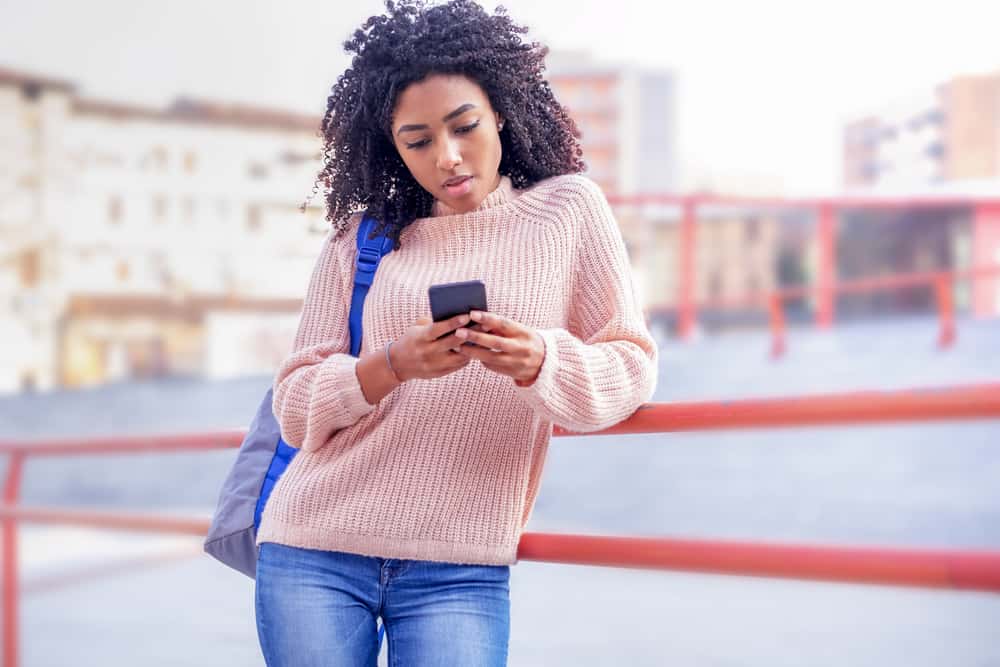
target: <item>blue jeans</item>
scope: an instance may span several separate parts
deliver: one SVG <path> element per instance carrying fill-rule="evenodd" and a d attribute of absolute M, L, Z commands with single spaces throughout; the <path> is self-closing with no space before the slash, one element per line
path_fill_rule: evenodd
<path fill-rule="evenodd" d="M 256 574 L 256 619 L 259 641 L 268 667 L 375 667 L 380 645 L 376 619 L 383 618 L 390 667 L 435 666 L 489 667 L 506 665 L 509 636 L 509 566 L 464 565 L 418 560 L 385 559 L 340 552 L 305 549 L 273 543 L 261 543 Z"/>

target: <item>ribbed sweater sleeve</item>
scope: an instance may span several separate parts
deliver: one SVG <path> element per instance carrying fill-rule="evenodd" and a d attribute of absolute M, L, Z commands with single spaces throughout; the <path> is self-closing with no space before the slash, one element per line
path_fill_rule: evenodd
<path fill-rule="evenodd" d="M 547 351 L 536 381 L 528 387 L 518 387 L 519 396 L 542 418 L 574 432 L 587 432 L 605 429 L 625 419 L 652 397 L 657 381 L 658 349 L 645 324 L 642 308 L 633 282 L 625 245 L 608 202 L 599 187 L 589 179 L 574 178 L 565 214 L 572 217 L 578 229 L 567 328 L 539 329 Z"/>
<path fill-rule="evenodd" d="M 337 430 L 350 426 L 375 409 L 364 397 L 356 372 L 357 359 L 349 354 L 349 299 L 353 272 L 342 246 L 353 238 L 354 225 L 338 240 L 333 239 L 332 233 L 328 236 L 312 273 L 291 355 L 279 366 L 274 383 L 273 412 L 280 426 L 283 439 L 290 445 L 310 452 L 320 449 Z"/>

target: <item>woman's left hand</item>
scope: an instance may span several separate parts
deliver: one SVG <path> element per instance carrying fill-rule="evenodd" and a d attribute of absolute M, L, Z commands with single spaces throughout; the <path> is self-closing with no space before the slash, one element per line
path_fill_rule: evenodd
<path fill-rule="evenodd" d="M 513 378 L 518 386 L 529 386 L 535 381 L 545 357 L 545 347 L 544 340 L 534 329 L 493 313 L 478 311 L 470 311 L 470 318 L 479 324 L 479 330 L 468 328 L 459 328 L 454 335 L 476 345 L 462 345 L 458 348 L 460 353 L 481 362 L 489 370 L 507 375 Z"/>

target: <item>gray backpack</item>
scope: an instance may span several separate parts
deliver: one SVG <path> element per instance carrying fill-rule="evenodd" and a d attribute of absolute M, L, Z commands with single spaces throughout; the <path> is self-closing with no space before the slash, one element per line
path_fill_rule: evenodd
<path fill-rule="evenodd" d="M 272 412 L 272 390 L 268 389 L 240 447 L 235 461 L 224 482 L 204 545 L 204 551 L 223 563 L 251 577 L 255 578 L 257 558 L 256 534 L 265 505 L 271 491 L 298 451 L 281 438 L 280 428 Z M 358 228 L 356 266 L 349 322 L 351 354 L 358 357 L 361 345 L 361 317 L 365 298 L 380 260 L 394 248 L 394 225 L 387 225 L 379 235 L 369 238 L 376 221 L 365 213 Z"/>

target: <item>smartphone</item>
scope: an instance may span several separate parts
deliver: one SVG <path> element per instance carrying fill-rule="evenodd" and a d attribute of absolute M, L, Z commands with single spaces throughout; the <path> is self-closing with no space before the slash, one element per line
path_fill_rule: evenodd
<path fill-rule="evenodd" d="M 432 317 L 435 322 L 445 320 L 457 315 L 467 313 L 473 310 L 487 311 L 486 291 L 484 283 L 478 280 L 433 285 L 428 289 L 428 293 Z M 465 327 L 472 326 L 476 323 L 471 321 Z"/>
<path fill-rule="evenodd" d="M 485 286 L 483 282 L 478 280 L 432 285 L 428 290 L 432 318 L 436 322 L 475 310 L 487 311 L 487 304 Z"/>

